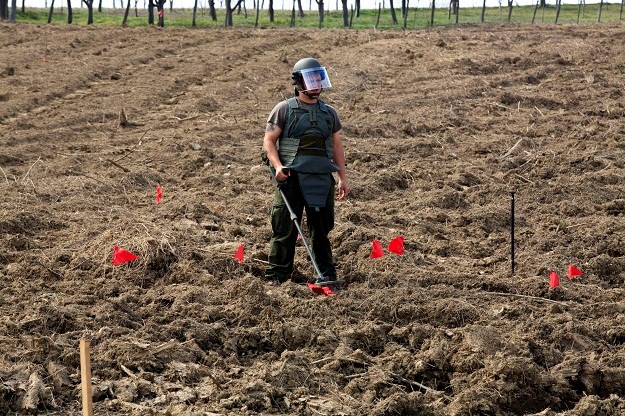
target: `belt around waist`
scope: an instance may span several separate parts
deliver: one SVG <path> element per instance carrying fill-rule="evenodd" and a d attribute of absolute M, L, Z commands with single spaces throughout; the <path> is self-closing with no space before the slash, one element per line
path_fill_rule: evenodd
<path fill-rule="evenodd" d="M 322 156 L 327 157 L 328 155 L 326 150 L 325 149 L 313 148 L 303 148 L 301 146 L 298 150 L 297 155 L 304 156 Z"/>

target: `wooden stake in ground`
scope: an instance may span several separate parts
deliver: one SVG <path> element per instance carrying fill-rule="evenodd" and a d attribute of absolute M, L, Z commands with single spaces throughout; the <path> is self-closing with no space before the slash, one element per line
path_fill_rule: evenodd
<path fill-rule="evenodd" d="M 93 416 L 92 390 L 91 377 L 90 348 L 90 341 L 86 339 L 80 339 L 80 352 L 81 374 L 82 397 L 83 411 L 83 416 Z"/>
<path fill-rule="evenodd" d="M 510 244 L 511 266 L 511 274 L 514 275 L 515 271 L 515 193 L 513 190 L 510 195 L 511 196 L 510 219 Z"/>

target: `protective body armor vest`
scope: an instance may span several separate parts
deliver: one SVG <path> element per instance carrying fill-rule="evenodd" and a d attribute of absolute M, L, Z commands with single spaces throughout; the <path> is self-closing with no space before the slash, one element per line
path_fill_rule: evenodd
<path fill-rule="evenodd" d="M 286 123 L 278 142 L 278 151 L 282 164 L 298 172 L 306 173 L 319 174 L 335 172 L 340 169 L 331 160 L 333 156 L 333 147 L 331 125 L 331 114 L 328 108 L 322 101 L 318 100 L 318 105 L 310 109 L 301 107 L 296 97 L 292 97 L 288 101 L 289 108 Z"/>

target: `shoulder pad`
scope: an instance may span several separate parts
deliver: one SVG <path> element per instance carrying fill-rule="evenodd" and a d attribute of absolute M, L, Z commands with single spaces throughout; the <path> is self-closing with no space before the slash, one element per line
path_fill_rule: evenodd
<path fill-rule="evenodd" d="M 288 102 L 289 108 L 293 109 L 294 108 L 298 108 L 300 107 L 296 97 L 292 97 L 288 99 Z"/>

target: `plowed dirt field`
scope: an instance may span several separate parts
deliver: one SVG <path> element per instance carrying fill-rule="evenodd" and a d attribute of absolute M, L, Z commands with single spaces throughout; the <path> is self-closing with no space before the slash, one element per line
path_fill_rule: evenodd
<path fill-rule="evenodd" d="M 209 30 L 42 26 L 1 23 L 0 34 L 0 414 L 80 414 L 80 339 L 90 339 L 95 415 L 625 415 L 625 129 L 624 118 L 625 26 L 492 26 L 394 32 L 293 29 Z M 303 247 L 298 245 L 294 280 L 277 286 L 263 280 L 269 238 L 272 185 L 259 157 L 267 114 L 277 102 L 291 95 L 290 70 L 298 58 L 314 55 L 328 68 L 333 86 L 321 96 L 340 113 L 351 194 L 336 206 L 336 225 L 331 235 L 338 271 L 347 289 L 333 296 L 316 295 L 302 283 L 315 277 Z M 114 267 L 111 262 L 115 245 L 137 254 L 137 260 Z M 511 269 L 511 195 L 515 196 L 515 273 Z M 386 251 L 390 239 L 405 236 L 405 255 Z M 374 238 L 386 248 L 383 258 L 369 258 Z M 232 256 L 241 243 L 246 255 L 241 265 Z M 569 265 L 575 265 L 585 274 L 567 279 Z M 561 286 L 550 289 L 550 272 L 559 274 Z M 161 204 L 155 202 L 157 185 L 163 189 Z"/>

